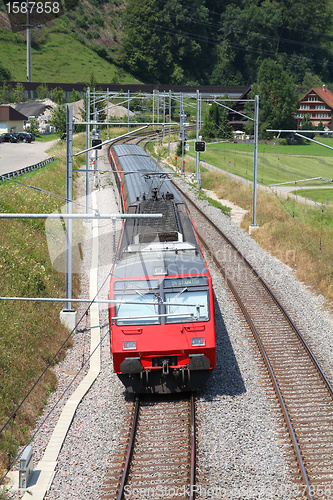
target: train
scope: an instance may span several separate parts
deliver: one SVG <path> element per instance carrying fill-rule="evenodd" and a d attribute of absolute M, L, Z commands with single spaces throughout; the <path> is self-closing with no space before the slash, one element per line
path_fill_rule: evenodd
<path fill-rule="evenodd" d="M 135 216 L 123 221 L 121 233 L 111 275 L 109 295 L 110 299 L 109 312 L 111 349 L 114 370 L 129 393 L 172 393 L 203 389 L 216 363 L 216 353 L 214 307 L 212 280 L 187 206 L 168 176 L 139 145 L 123 143 L 110 146 L 109 155 L 115 196 L 121 212 Z M 134 217 L 138 214 L 162 214 L 162 218 L 146 219 Z"/>

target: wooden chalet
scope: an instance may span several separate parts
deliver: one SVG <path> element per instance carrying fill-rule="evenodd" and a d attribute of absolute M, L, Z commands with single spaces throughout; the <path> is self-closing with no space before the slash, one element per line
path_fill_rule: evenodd
<path fill-rule="evenodd" d="M 333 130 L 333 93 L 328 90 L 324 84 L 323 87 L 313 88 L 304 95 L 301 100 L 296 118 L 299 126 L 301 125 L 304 119 L 308 118 L 308 119 L 316 128 L 321 121 L 325 130 Z"/>

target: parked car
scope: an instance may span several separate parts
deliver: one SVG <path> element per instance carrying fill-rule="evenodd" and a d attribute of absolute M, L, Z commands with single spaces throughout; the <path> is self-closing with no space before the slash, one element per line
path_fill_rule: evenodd
<path fill-rule="evenodd" d="M 0 135 L 0 143 L 3 142 L 5 142 L 4 136 L 2 135 Z"/>
<path fill-rule="evenodd" d="M 14 143 L 18 142 L 18 141 L 17 137 L 13 134 L 9 133 L 4 133 L 3 135 L 5 142 L 9 142 Z"/>
<path fill-rule="evenodd" d="M 20 132 L 20 133 L 15 134 L 18 140 L 18 141 L 22 142 L 26 142 L 31 143 L 34 138 L 32 138 L 32 134 L 24 132 Z"/>

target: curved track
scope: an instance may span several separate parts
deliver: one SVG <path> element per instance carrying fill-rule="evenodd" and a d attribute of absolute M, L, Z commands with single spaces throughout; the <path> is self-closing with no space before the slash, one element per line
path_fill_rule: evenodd
<path fill-rule="evenodd" d="M 299 496 L 314 499 L 326 499 L 333 498 L 333 389 L 305 340 L 283 307 L 257 272 L 231 242 L 191 200 L 180 188 L 181 194 L 187 201 L 197 231 L 202 243 L 213 258 L 234 294 L 250 326 L 268 370 L 273 385 L 280 404 L 294 449 L 302 479 L 302 486 L 297 485 L 295 498 Z M 203 235 L 209 234 L 209 244 Z"/>
<path fill-rule="evenodd" d="M 198 234 L 203 244 L 212 256 L 234 294 L 251 328 L 263 357 L 279 400 L 294 448 L 302 477 L 303 486 L 298 490 L 309 499 L 321 498 L 333 498 L 333 389 L 303 337 L 283 307 L 256 271 L 240 253 L 233 244 L 189 198 L 181 189 L 182 195 L 187 201 Z M 209 243 L 203 235 L 209 234 Z"/>

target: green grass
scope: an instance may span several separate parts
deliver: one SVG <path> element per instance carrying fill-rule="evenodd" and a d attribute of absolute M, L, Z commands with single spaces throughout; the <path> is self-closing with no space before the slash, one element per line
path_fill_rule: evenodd
<path fill-rule="evenodd" d="M 54 140 L 58 140 L 59 138 L 59 134 L 57 133 L 53 133 L 55 134 L 40 135 L 36 136 L 35 139 L 36 141 L 41 142 L 49 142 Z"/>
<path fill-rule="evenodd" d="M 59 317 L 61 306 L 56 306 L 52 303 L 44 303 L 0 301 L 0 428 L 53 357 L 68 335 L 68 331 L 61 325 Z M 49 257 L 45 231 L 45 222 L 41 220 L 1 219 L 0 224 L 0 270 L 1 296 L 63 297 L 65 292 L 65 274 L 54 271 Z M 56 382 L 54 374 L 49 369 L 43 378 L 17 415 L 14 423 L 9 425 L 0 437 L 0 474 L 7 463 L 7 452 L 14 456 L 18 445 L 26 442 L 30 429 L 34 427 L 36 417 L 42 408 L 47 394 L 54 389 Z M 7 181 L 0 185 L 0 212 L 34 212 L 49 213 L 59 209 L 63 205 L 64 201 Z M 59 144 L 57 150 L 58 159 L 40 170 L 22 176 L 19 180 L 61 196 L 66 196 L 66 183 L 65 144 Z M 73 286 L 76 294 L 78 291 L 78 278 L 74 276 Z M 76 147 L 82 148 L 85 140 L 81 138 L 78 145 L 75 139 Z M 79 167 L 79 160 L 75 160 L 75 166 Z"/>
<path fill-rule="evenodd" d="M 96 81 L 101 83 L 110 82 L 117 79 L 118 68 L 114 64 L 110 64 L 91 49 L 86 46 L 73 36 L 67 33 L 59 32 L 50 32 L 46 38 L 45 42 L 31 46 L 31 69 L 32 81 L 42 82 L 63 83 L 88 82 L 93 72 Z M 1 64 L 10 71 L 13 79 L 19 81 L 26 81 L 26 43 L 20 35 L 14 35 L 7 30 L 0 30 L 0 42 Z M 127 73 L 122 72 L 121 83 L 133 83 L 138 82 Z"/>
<path fill-rule="evenodd" d="M 225 215 L 230 216 L 231 212 L 231 208 L 226 206 L 222 204 L 218 201 L 206 195 L 201 191 L 200 193 L 199 191 L 198 197 L 199 199 L 208 201 L 211 205 L 221 210 Z"/>
<path fill-rule="evenodd" d="M 258 182 L 266 185 L 317 177 L 332 178 L 333 170 L 333 151 L 313 143 L 304 145 L 286 146 L 276 144 L 273 148 L 273 143 L 264 144 L 260 143 L 258 149 L 258 157 L 257 174 Z M 206 152 L 201 154 L 201 160 L 212 164 L 226 171 L 240 176 L 253 181 L 254 147 L 253 143 L 217 143 L 215 144 L 207 144 Z M 194 146 L 191 142 L 189 154 L 194 157 Z M 333 140 L 328 139 L 324 140 L 333 146 Z M 312 186 L 315 181 L 311 181 Z"/>
<path fill-rule="evenodd" d="M 328 204 L 331 205 L 333 204 L 333 189 L 306 189 L 305 191 L 301 190 L 292 191 L 292 195 L 293 194 L 297 195 L 299 197 L 315 200 L 315 201 L 324 205 Z"/>

